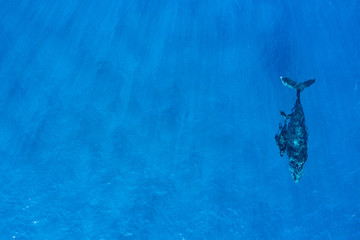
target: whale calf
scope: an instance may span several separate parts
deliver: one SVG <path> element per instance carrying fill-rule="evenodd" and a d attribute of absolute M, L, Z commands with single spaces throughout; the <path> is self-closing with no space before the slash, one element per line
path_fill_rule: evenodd
<path fill-rule="evenodd" d="M 279 132 L 275 136 L 276 143 L 279 148 L 281 157 L 286 153 L 289 159 L 289 167 L 292 176 L 296 183 L 300 180 L 303 174 L 303 169 L 304 165 L 307 160 L 307 140 L 308 138 L 307 129 L 305 125 L 305 118 L 303 110 L 300 99 L 300 93 L 306 88 L 312 85 L 315 81 L 315 79 L 308 80 L 302 83 L 298 83 L 290 79 L 291 78 L 280 77 L 284 85 L 289 87 L 297 91 L 297 99 L 291 113 L 286 115 L 282 110 L 280 113 L 285 119 L 285 125 L 279 124 Z"/>

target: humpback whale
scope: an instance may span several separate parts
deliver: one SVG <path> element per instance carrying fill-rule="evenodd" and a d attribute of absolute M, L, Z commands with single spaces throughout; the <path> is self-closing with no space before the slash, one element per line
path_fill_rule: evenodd
<path fill-rule="evenodd" d="M 315 81 L 315 79 L 308 80 L 304 82 L 298 83 L 294 81 L 289 78 L 284 77 L 280 77 L 284 85 L 289 87 L 297 91 L 297 99 L 291 113 L 286 115 L 282 110 L 280 113 L 285 119 L 285 125 L 279 124 L 279 132 L 275 136 L 276 143 L 279 148 L 281 157 L 286 153 L 289 159 L 289 168 L 292 176 L 296 183 L 299 181 L 303 174 L 303 168 L 305 163 L 307 159 L 307 140 L 308 138 L 307 129 L 305 125 L 305 118 L 303 110 L 300 99 L 300 93 L 306 88 L 312 85 Z"/>

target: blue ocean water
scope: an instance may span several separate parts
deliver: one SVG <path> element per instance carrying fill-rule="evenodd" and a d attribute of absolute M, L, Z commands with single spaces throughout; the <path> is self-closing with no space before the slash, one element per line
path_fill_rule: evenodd
<path fill-rule="evenodd" d="M 238 0 L 206 1 L 175 0 L 89 1 L 2 0 L 0 7 L 0 239 L 122 239 L 176 240 L 237 239 L 320 239 L 324 240 L 347 239 L 360 239 L 360 93 L 360 2 L 354 0 L 274 1 L 264 0 L 242 1 Z M 282 85 L 279 76 L 286 76 L 298 81 L 316 78 L 316 83 L 301 94 L 309 134 L 308 155 L 303 177 L 298 184 L 293 181 L 288 168 L 288 160 L 280 157 L 274 138 L 281 120 L 280 110 L 290 111 L 296 99 L 294 91 Z"/>

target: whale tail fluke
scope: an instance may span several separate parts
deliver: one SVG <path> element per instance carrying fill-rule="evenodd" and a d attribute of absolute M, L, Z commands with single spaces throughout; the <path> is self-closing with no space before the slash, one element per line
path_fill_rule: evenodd
<path fill-rule="evenodd" d="M 311 86 L 315 81 L 315 79 L 308 80 L 300 83 L 296 83 L 298 82 L 292 80 L 289 78 L 284 77 L 280 77 L 284 85 L 289 87 L 293 89 L 301 92 L 302 91 L 307 87 Z"/>

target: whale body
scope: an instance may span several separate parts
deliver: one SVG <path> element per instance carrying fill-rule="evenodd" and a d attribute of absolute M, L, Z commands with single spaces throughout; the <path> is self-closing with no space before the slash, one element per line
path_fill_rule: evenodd
<path fill-rule="evenodd" d="M 275 139 L 280 151 L 280 155 L 281 157 L 286 153 L 289 159 L 289 167 L 292 176 L 296 183 L 299 181 L 303 175 L 303 169 L 304 165 L 307 160 L 307 140 L 308 138 L 307 129 L 305 125 L 305 118 L 303 109 L 301 104 L 300 97 L 300 93 L 307 87 L 311 86 L 315 82 L 315 78 L 301 83 L 297 83 L 289 78 L 285 78 L 281 77 L 282 83 L 287 86 L 297 91 L 297 99 L 291 113 L 286 115 L 282 110 L 281 115 L 285 117 L 285 125 L 279 125 L 279 133 L 275 135 Z"/>

